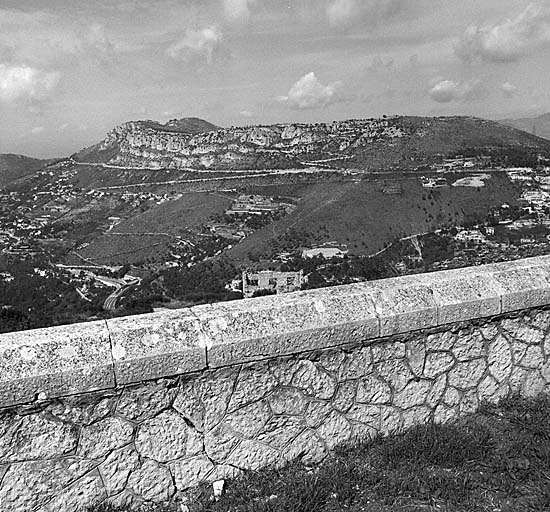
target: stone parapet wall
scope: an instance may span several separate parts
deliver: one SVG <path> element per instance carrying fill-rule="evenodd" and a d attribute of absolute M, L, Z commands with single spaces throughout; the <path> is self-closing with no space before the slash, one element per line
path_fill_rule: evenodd
<path fill-rule="evenodd" d="M 233 476 L 244 470 L 283 464 L 297 458 L 309 462 L 321 461 L 338 443 L 385 433 L 428 421 L 445 421 L 477 409 L 481 400 L 495 401 L 513 391 L 530 397 L 550 390 L 550 258 L 533 259 L 252 300 L 0 336 L 0 510 L 21 511 L 77 510 L 81 506 L 107 499 L 116 503 L 162 502 L 173 500 L 198 483 Z"/>

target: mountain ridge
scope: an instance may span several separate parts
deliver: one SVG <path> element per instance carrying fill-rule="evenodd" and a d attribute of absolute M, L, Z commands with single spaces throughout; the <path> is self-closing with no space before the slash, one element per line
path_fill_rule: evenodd
<path fill-rule="evenodd" d="M 107 166 L 152 169 L 181 169 L 228 170 L 294 168 L 313 166 L 376 170 L 398 168 L 409 169 L 421 167 L 442 159 L 460 154 L 480 155 L 486 153 L 506 154 L 512 151 L 550 156 L 550 143 L 538 137 L 498 122 L 471 117 L 434 117 L 394 116 L 377 119 L 355 119 L 314 124 L 288 123 L 221 128 L 198 118 L 175 119 L 163 125 L 154 121 L 132 121 L 118 126 L 109 132 L 103 141 L 71 156 L 75 161 L 83 163 L 99 163 Z"/>
<path fill-rule="evenodd" d="M 23 155 L 11 153 L 6 153 L 4 154 L 0 154 L 0 188 L 28 174 L 35 172 L 47 164 L 48 160 L 43 160 Z"/>
<path fill-rule="evenodd" d="M 550 112 L 539 116 L 514 119 L 505 119 L 498 122 L 533 134 L 539 137 L 550 140 Z"/>

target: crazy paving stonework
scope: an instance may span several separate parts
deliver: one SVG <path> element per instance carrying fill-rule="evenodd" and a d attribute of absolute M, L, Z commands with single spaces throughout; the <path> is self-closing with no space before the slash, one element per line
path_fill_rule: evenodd
<path fill-rule="evenodd" d="M 199 483 L 234 476 L 243 470 L 283 464 L 294 459 L 319 463 L 336 445 L 358 438 L 367 438 L 431 420 L 442 422 L 475 410 L 481 401 L 495 401 L 513 391 L 530 397 L 550 390 L 550 310 L 535 309 L 517 314 L 442 327 L 327 349 L 198 372 L 74 397 L 54 399 L 6 409 L 0 417 L 0 510 L 15 512 L 40 511 L 74 511 L 93 502 L 109 501 L 136 505 L 145 502 L 159 503 L 177 500 L 181 493 Z"/>

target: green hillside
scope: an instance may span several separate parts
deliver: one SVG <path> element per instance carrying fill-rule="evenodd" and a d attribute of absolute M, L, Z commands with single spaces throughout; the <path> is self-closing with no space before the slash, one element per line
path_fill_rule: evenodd
<path fill-rule="evenodd" d="M 347 244 L 351 254 L 364 255 L 372 254 L 383 248 L 387 243 L 409 235 L 431 231 L 444 226 L 453 225 L 484 218 L 491 207 L 513 202 L 520 194 L 504 173 L 494 173 L 484 188 L 452 187 L 431 190 L 423 188 L 418 179 L 404 176 L 387 180 L 373 180 L 343 183 L 325 183 L 304 187 L 298 192 L 302 197 L 293 213 L 253 234 L 227 252 L 232 259 L 239 261 L 251 257 L 272 257 L 278 253 L 313 244 L 331 241 Z M 285 195 L 289 193 L 288 187 L 270 187 L 262 193 Z M 383 192 L 397 185 L 401 188 L 401 193 L 392 195 Z"/>
<path fill-rule="evenodd" d="M 41 168 L 48 162 L 21 155 L 11 154 L 0 154 L 0 188 L 22 177 L 32 173 Z"/>

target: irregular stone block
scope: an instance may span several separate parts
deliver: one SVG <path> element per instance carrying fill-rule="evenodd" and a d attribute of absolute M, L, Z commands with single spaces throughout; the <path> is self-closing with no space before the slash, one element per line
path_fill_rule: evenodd
<path fill-rule="evenodd" d="M 282 450 L 286 446 L 306 428 L 306 424 L 303 418 L 295 416 L 277 416 L 270 419 L 258 436 L 257 440 L 270 446 L 278 450 Z"/>
<path fill-rule="evenodd" d="M 484 340 L 481 334 L 478 330 L 473 330 L 470 332 L 462 331 L 460 336 L 457 339 L 451 351 L 458 361 L 465 361 L 486 356 L 485 349 Z"/>
<path fill-rule="evenodd" d="M 490 373 L 495 377 L 498 382 L 502 383 L 509 377 L 512 370 L 512 354 L 509 341 L 503 336 L 499 334 L 489 346 L 488 360 Z"/>
<path fill-rule="evenodd" d="M 236 437 L 234 433 L 225 424 L 220 424 L 210 431 L 205 433 L 204 438 L 204 448 L 206 453 L 210 459 L 218 463 L 223 463 L 229 454 L 235 447 L 240 442 L 240 438 Z"/>
<path fill-rule="evenodd" d="M 350 439 L 352 435 L 352 430 L 349 421 L 341 414 L 333 411 L 317 429 L 317 432 L 324 441 L 327 448 L 331 450 L 340 445 L 341 445 Z"/>
<path fill-rule="evenodd" d="M 294 388 L 278 388 L 268 398 L 269 403 L 274 414 L 297 415 L 303 414 L 308 403 L 308 401 L 301 391 Z"/>
<path fill-rule="evenodd" d="M 119 448 L 127 444 L 132 440 L 133 430 L 133 426 L 129 423 L 119 418 L 114 418 L 110 417 L 100 421 L 99 422 L 83 428 L 81 433 L 78 451 L 79 455 L 92 459 L 99 458 L 107 454 L 114 449 Z"/>
<path fill-rule="evenodd" d="M 201 331 L 200 321 L 189 311 L 184 309 L 107 320 L 112 343 L 112 353 L 117 385 L 124 385 L 206 369 L 205 338 Z"/>
<path fill-rule="evenodd" d="M 391 396 L 391 389 L 389 385 L 373 376 L 368 376 L 358 381 L 358 386 L 356 399 L 358 403 L 377 404 L 385 404 L 390 402 Z"/>
<path fill-rule="evenodd" d="M 411 371 L 407 363 L 403 360 L 388 360 L 374 365 L 375 371 L 378 375 L 380 377 L 391 385 L 394 391 L 400 392 L 414 376 Z"/>
<path fill-rule="evenodd" d="M 71 452 L 76 448 L 77 438 L 77 432 L 75 428 L 59 421 L 52 421 L 39 414 L 25 416 L 7 415 L 0 420 L 0 459 L 2 463 L 43 459 L 62 456 Z"/>
<path fill-rule="evenodd" d="M 139 464 L 139 457 L 136 451 L 131 447 L 126 447 L 121 449 L 113 451 L 99 467 L 100 472 L 104 481 L 108 495 L 111 496 L 121 492 L 125 487 L 131 472 L 137 468 Z"/>
<path fill-rule="evenodd" d="M 12 512 L 28 512 L 42 506 L 52 499 L 72 482 L 91 470 L 94 466 L 93 461 L 70 457 L 65 459 L 42 460 L 33 462 L 17 463 L 12 464 L 1 482 L 0 491 L 0 503 L 4 510 Z"/>
<path fill-rule="evenodd" d="M 345 416 L 350 420 L 361 423 L 369 427 L 378 431 L 380 430 L 381 412 L 381 406 L 361 404 L 355 404 Z"/>
<path fill-rule="evenodd" d="M 247 470 L 256 470 L 274 465 L 280 460 L 280 455 L 278 451 L 269 446 L 254 440 L 243 440 L 229 455 L 227 459 L 227 464 L 233 465 L 240 469 Z"/>
<path fill-rule="evenodd" d="M 539 329 L 533 327 L 525 324 L 520 324 L 518 328 L 515 333 L 515 337 L 523 342 L 527 344 L 534 345 L 541 344 L 544 340 L 544 332 Z M 546 325 L 546 328 L 550 327 L 550 323 Z"/>
<path fill-rule="evenodd" d="M 174 479 L 177 490 L 182 491 L 197 486 L 201 483 L 208 480 L 208 475 L 214 471 L 215 465 L 205 456 L 199 456 L 171 463 L 170 466 Z"/>
<path fill-rule="evenodd" d="M 146 421 L 140 425 L 138 431 L 135 441 L 136 448 L 140 455 L 161 462 L 165 462 L 177 459 L 184 456 L 190 456 L 198 454 L 202 451 L 202 443 L 200 434 L 190 427 L 180 415 L 173 411 L 165 411 L 158 416 Z"/>
<path fill-rule="evenodd" d="M 361 349 L 353 351 L 353 353 L 347 354 L 338 372 L 337 377 L 339 381 L 343 381 L 360 378 L 372 372 L 372 364 L 373 360 L 370 347 L 362 347 Z"/>
<path fill-rule="evenodd" d="M 486 401 L 492 403 L 496 403 L 502 398 L 506 395 L 506 385 L 499 385 L 498 381 L 490 375 L 487 375 L 481 382 L 478 387 L 478 397 L 480 401 Z"/>
<path fill-rule="evenodd" d="M 484 373 L 487 366 L 485 360 L 481 359 L 463 362 L 458 362 L 453 369 L 449 371 L 449 383 L 450 385 L 460 389 L 467 389 L 477 387 Z"/>
<path fill-rule="evenodd" d="M 38 512 L 57 512 L 61 510 L 68 512 L 80 512 L 83 508 L 92 504 L 100 503 L 105 500 L 107 496 L 101 479 L 97 471 L 94 471 L 86 475 L 58 494 L 45 506 Z"/>
<path fill-rule="evenodd" d="M 446 405 L 450 407 L 454 407 L 458 405 L 462 398 L 461 394 L 457 389 L 452 387 L 448 387 L 445 392 L 443 397 L 443 401 Z"/>
<path fill-rule="evenodd" d="M 458 416 L 458 411 L 454 408 L 448 406 L 444 404 L 439 404 L 436 408 L 434 412 L 433 418 L 435 423 L 439 424 L 446 423 L 450 422 Z"/>
<path fill-rule="evenodd" d="M 272 414 L 268 404 L 262 401 L 250 404 L 226 416 L 223 424 L 228 426 L 232 430 L 237 433 L 246 438 L 252 438 L 258 433 L 270 418 Z"/>
<path fill-rule="evenodd" d="M 426 345 L 427 350 L 436 351 L 451 351 L 458 337 L 457 334 L 449 330 L 431 334 L 427 336 Z"/>
<path fill-rule="evenodd" d="M 432 415 L 432 411 L 426 406 L 421 405 L 419 406 L 415 406 L 406 410 L 402 412 L 403 428 L 406 429 L 418 425 L 422 425 L 428 423 L 431 419 Z"/>
<path fill-rule="evenodd" d="M 528 346 L 528 347 L 524 354 L 519 361 L 518 364 L 524 367 L 534 369 L 538 369 L 542 367 L 544 363 L 544 356 L 541 346 Z"/>
<path fill-rule="evenodd" d="M 230 412 L 246 404 L 262 399 L 270 393 L 278 384 L 274 376 L 269 373 L 267 365 L 263 364 L 257 364 L 251 367 L 242 368 L 238 375 L 237 384 L 231 396 L 229 407 Z"/>
<path fill-rule="evenodd" d="M 436 380 L 433 384 L 431 389 L 428 394 L 426 398 L 426 403 L 429 407 L 434 408 L 440 403 L 442 399 L 446 389 L 447 381 L 447 375 L 442 373 Z"/>
<path fill-rule="evenodd" d="M 406 345 L 404 342 L 386 341 L 381 342 L 377 340 L 371 344 L 372 360 L 376 363 L 393 359 L 404 359 L 406 356 Z"/>
<path fill-rule="evenodd" d="M 449 371 L 455 365 L 455 360 L 452 354 L 447 352 L 429 352 L 426 357 L 426 361 L 424 369 L 424 376 L 427 378 L 434 378 Z"/>
<path fill-rule="evenodd" d="M 336 380 L 323 370 L 317 367 L 312 361 L 306 360 L 302 360 L 297 363 L 296 370 L 292 379 L 292 385 L 302 390 L 307 395 L 313 396 L 320 399 L 329 399 L 333 397 L 336 389 Z"/>
<path fill-rule="evenodd" d="M 103 398 L 101 395 L 95 396 L 88 394 L 72 397 L 66 397 L 61 401 L 56 401 L 48 407 L 48 413 L 59 420 L 77 425 L 88 425 L 112 414 L 114 410 L 118 398 L 111 396 Z"/>
<path fill-rule="evenodd" d="M 410 367 L 414 375 L 418 377 L 422 375 L 424 367 L 426 354 L 426 350 L 424 340 L 420 338 L 415 338 L 406 343 L 406 357 Z"/>
<path fill-rule="evenodd" d="M 283 301 L 280 297 L 265 297 L 197 307 L 191 309 L 200 320 L 207 339 L 208 360 L 210 367 L 217 367 L 276 356 L 294 354 L 315 349 L 331 347 L 360 341 L 378 336 L 378 321 L 369 295 L 364 293 L 361 287 L 337 287 L 329 289 L 286 294 Z"/>
<path fill-rule="evenodd" d="M 314 428 L 320 425 L 323 420 L 332 412 L 333 408 L 330 402 L 319 401 L 315 400 L 310 402 L 307 408 L 305 415 L 305 419 L 306 423 L 309 427 Z"/>
<path fill-rule="evenodd" d="M 51 398 L 103 389 L 114 388 L 115 384 L 109 337 L 105 322 L 98 321 L 86 323 L 10 333 L 0 335 L 0 407 L 34 401 L 39 394 Z"/>
<path fill-rule="evenodd" d="M 170 472 L 166 467 L 151 460 L 145 460 L 140 468 L 134 471 L 130 476 L 127 487 L 131 490 L 139 497 L 145 500 L 157 503 L 166 502 L 174 495 L 175 490 Z"/>
<path fill-rule="evenodd" d="M 403 420 L 402 415 L 400 411 L 394 407 L 390 406 L 381 406 L 380 412 L 381 416 L 380 433 L 384 435 L 389 435 L 395 433 L 397 433 L 403 429 Z"/>
<path fill-rule="evenodd" d="M 283 451 L 283 459 L 289 462 L 297 460 L 301 460 L 304 464 L 317 463 L 321 462 L 327 456 L 327 451 L 324 444 L 315 431 L 308 429 L 302 433 Z"/>
<path fill-rule="evenodd" d="M 542 393 L 545 388 L 546 383 L 542 376 L 536 371 L 532 371 L 528 373 L 528 374 L 523 383 L 522 390 L 522 395 L 530 398 L 534 398 L 538 396 Z"/>
<path fill-rule="evenodd" d="M 183 416 L 193 427 L 202 432 L 205 414 L 205 408 L 204 403 L 201 397 L 201 385 L 196 381 L 191 380 L 182 382 L 178 390 L 178 392 L 173 404 L 173 408 Z"/>
<path fill-rule="evenodd" d="M 421 380 L 417 381 L 413 380 L 408 383 L 406 387 L 395 395 L 392 404 L 402 409 L 406 409 L 417 406 L 423 405 L 427 398 L 432 385 L 431 381 L 425 380 Z"/>
<path fill-rule="evenodd" d="M 333 406 L 337 411 L 342 412 L 346 412 L 350 409 L 354 402 L 357 392 L 357 381 L 348 381 L 339 384 L 337 390 L 336 394 L 333 401 Z"/>
<path fill-rule="evenodd" d="M 158 383 L 148 383 L 144 385 L 124 389 L 116 408 L 117 413 L 132 421 L 138 422 L 155 416 L 171 405 L 177 392 L 177 388 L 169 387 L 167 382 L 162 382 Z"/>

